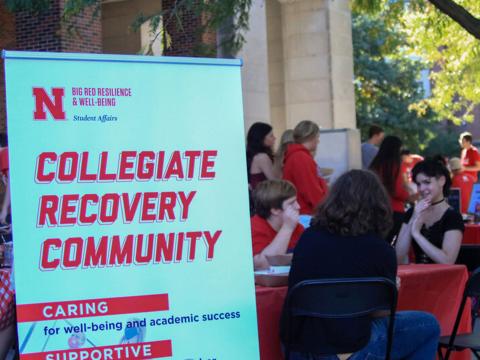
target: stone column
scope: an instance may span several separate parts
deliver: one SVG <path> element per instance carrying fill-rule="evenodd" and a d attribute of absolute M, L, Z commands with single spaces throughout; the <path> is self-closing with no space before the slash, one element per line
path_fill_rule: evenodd
<path fill-rule="evenodd" d="M 285 110 L 285 94 L 284 71 L 284 55 L 282 29 L 281 4 L 276 0 L 265 1 L 266 9 L 267 27 L 268 65 L 269 90 L 271 123 L 273 127 L 275 135 L 279 139 L 284 130 L 287 128 Z"/>
<path fill-rule="evenodd" d="M 287 127 L 292 128 L 300 121 L 304 119 L 312 120 L 325 129 L 340 128 L 356 128 L 354 91 L 353 86 L 353 55 L 351 33 L 351 16 L 347 0 L 279 0 L 282 5 L 282 29 L 284 56 L 285 103 L 286 123 Z"/>
<path fill-rule="evenodd" d="M 242 78 L 245 126 L 246 131 L 255 122 L 263 122 L 270 123 L 270 110 L 268 70 L 267 43 L 267 28 L 265 3 L 264 0 L 253 0 L 252 7 L 250 13 L 249 31 L 245 34 L 246 42 L 241 51 L 237 56 L 243 59 Z"/>

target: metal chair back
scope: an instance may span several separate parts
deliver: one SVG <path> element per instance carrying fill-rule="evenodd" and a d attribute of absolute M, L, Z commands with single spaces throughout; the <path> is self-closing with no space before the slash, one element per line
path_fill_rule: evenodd
<path fill-rule="evenodd" d="M 386 360 L 390 359 L 391 346 L 393 337 L 393 330 L 395 313 L 397 302 L 397 287 L 390 279 L 377 277 L 378 278 L 350 278 L 306 280 L 297 284 L 289 290 L 285 304 L 285 319 L 284 323 L 285 329 L 283 341 L 286 349 L 286 358 L 289 359 L 291 347 L 293 343 L 292 325 L 297 317 L 322 319 L 356 319 L 369 317 L 376 312 L 386 310 L 390 311 L 390 316 L 386 354 Z M 351 352 L 338 347 L 335 353 Z"/>

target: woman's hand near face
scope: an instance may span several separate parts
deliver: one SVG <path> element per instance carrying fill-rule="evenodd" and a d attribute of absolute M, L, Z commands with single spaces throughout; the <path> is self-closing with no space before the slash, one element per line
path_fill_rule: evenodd
<path fill-rule="evenodd" d="M 413 219 L 415 219 L 422 215 L 425 211 L 426 210 L 430 207 L 431 203 L 431 199 L 429 198 L 424 198 L 426 199 L 421 199 L 415 206 L 413 215 Z"/>
<path fill-rule="evenodd" d="M 430 198 L 426 198 L 419 201 L 415 206 L 413 215 L 412 215 L 410 231 L 412 237 L 416 240 L 421 234 L 421 229 L 425 222 L 424 218 L 426 210 L 430 207 L 431 203 Z"/>

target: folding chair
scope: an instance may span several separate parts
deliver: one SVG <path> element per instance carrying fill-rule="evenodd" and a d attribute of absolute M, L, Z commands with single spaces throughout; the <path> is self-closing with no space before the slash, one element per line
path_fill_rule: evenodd
<path fill-rule="evenodd" d="M 466 349 L 470 349 L 476 358 L 480 360 L 480 334 L 473 333 L 457 335 L 458 329 L 464 309 L 466 303 L 467 297 L 478 297 L 480 294 L 480 268 L 477 268 L 471 275 L 466 284 L 462 300 L 459 308 L 451 335 L 441 337 L 439 342 L 438 351 L 439 358 L 447 360 L 449 357 L 452 351 L 458 351 Z M 446 347 L 446 354 L 443 356 L 442 350 Z"/>
<path fill-rule="evenodd" d="M 394 320 L 397 301 L 397 287 L 390 279 L 378 278 L 351 278 L 307 280 L 300 282 L 290 289 L 287 295 L 285 304 L 283 341 L 285 348 L 286 360 L 289 360 L 292 349 L 298 351 L 298 339 L 294 339 L 293 328 L 294 323 L 298 318 L 329 319 L 358 319 L 365 318 L 370 322 L 372 313 L 383 310 L 390 310 L 390 316 L 386 354 L 386 359 L 389 360 L 393 336 Z M 335 353 L 322 355 L 331 355 L 352 352 L 351 347 L 347 348 L 335 348 Z M 315 352 L 303 347 L 300 352 L 315 353 Z M 318 338 L 319 343 L 322 344 L 322 339 Z M 353 349 L 356 352 L 362 348 Z"/>

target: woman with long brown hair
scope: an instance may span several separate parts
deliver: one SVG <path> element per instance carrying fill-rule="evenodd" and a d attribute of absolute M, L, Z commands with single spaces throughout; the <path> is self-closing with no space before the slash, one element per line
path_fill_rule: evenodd
<path fill-rule="evenodd" d="M 254 190 L 257 184 L 265 180 L 271 180 L 276 178 L 273 168 L 273 147 L 276 139 L 273 133 L 273 129 L 269 124 L 258 122 L 252 125 L 249 130 L 247 136 L 247 161 L 248 181 L 252 190 Z"/>
<path fill-rule="evenodd" d="M 397 235 L 403 222 L 406 202 L 410 199 L 410 195 L 407 189 L 407 182 L 403 175 L 401 154 L 402 142 L 397 136 L 386 136 L 383 141 L 376 156 L 370 165 L 370 169 L 378 175 L 388 193 L 393 213 L 393 227 L 386 238 L 391 243 Z"/>
<path fill-rule="evenodd" d="M 311 226 L 301 236 L 296 246 L 289 276 L 289 289 L 304 280 L 319 279 L 373 277 L 386 277 L 395 283 L 397 270 L 395 249 L 383 239 L 392 223 L 390 206 L 388 196 L 376 175 L 369 171 L 359 170 L 352 170 L 339 177 L 332 187 L 328 196 L 317 211 Z M 385 358 L 388 316 L 371 319 L 361 317 L 357 319 L 336 319 L 322 320 L 306 318 L 295 321 L 294 341 L 298 345 L 291 359 L 302 360 L 337 359 L 336 349 L 340 347 L 349 353 L 354 353 L 349 359 L 353 360 Z M 438 323 L 431 314 L 414 311 L 396 312 L 392 351 L 392 359 L 434 359 L 440 331 Z"/>

